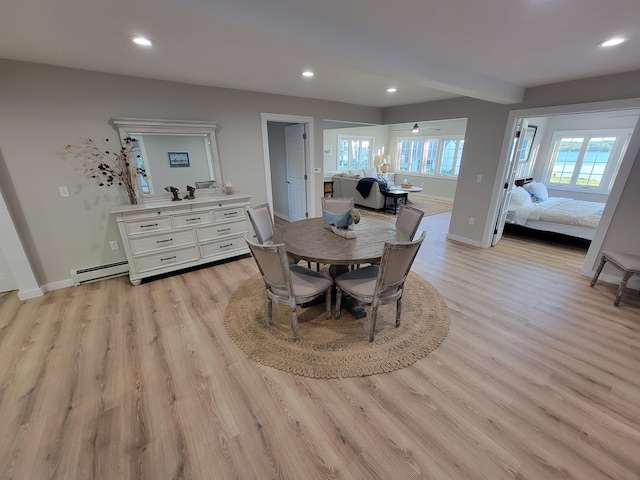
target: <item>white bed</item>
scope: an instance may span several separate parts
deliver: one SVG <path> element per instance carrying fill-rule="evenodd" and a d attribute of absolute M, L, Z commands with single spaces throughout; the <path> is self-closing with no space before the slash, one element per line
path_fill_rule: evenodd
<path fill-rule="evenodd" d="M 605 203 L 591 202 L 562 197 L 549 197 L 543 183 L 529 182 L 514 187 L 507 217 L 507 223 L 517 225 L 539 231 L 558 233 L 588 240 L 593 240 L 595 233 L 600 221 Z"/>

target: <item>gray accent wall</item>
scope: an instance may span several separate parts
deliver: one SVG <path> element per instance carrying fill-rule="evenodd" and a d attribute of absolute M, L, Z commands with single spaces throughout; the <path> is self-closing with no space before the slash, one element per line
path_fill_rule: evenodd
<path fill-rule="evenodd" d="M 124 251 L 111 251 L 108 241 L 119 239 L 117 227 L 109 213 L 112 207 L 126 200 L 117 190 L 99 187 L 84 177 L 73 161 L 63 160 L 58 153 L 65 143 L 77 143 L 85 137 L 117 139 L 117 132 L 108 122 L 113 117 L 137 117 L 212 121 L 219 125 L 218 142 L 224 180 L 231 181 L 238 190 L 251 195 L 253 206 L 267 201 L 261 120 L 261 113 L 309 116 L 314 118 L 314 138 L 313 167 L 323 169 L 323 119 L 383 124 L 461 118 L 467 118 L 465 146 L 448 236 L 471 245 L 486 246 L 501 182 L 506 130 L 511 111 L 609 100 L 640 99 L 640 71 L 528 89 L 523 104 L 506 106 L 468 98 L 463 98 L 383 109 L 310 99 L 198 86 L 4 60 L 0 61 L 0 187 L 40 284 L 63 285 L 70 277 L 70 270 L 124 260 Z M 640 142 L 636 131 L 629 150 L 629 167 L 614 186 L 620 201 L 612 216 L 609 231 L 603 233 L 602 246 L 640 254 L 640 224 L 637 220 L 637 207 L 640 203 L 640 165 L 637 159 Z M 318 211 L 323 175 L 313 175 Z M 68 198 L 59 197 L 58 186 L 67 186 L 71 194 Z M 469 217 L 475 217 L 475 225 L 469 225 Z M 483 176 L 483 182 L 476 182 L 478 174 Z"/>
<path fill-rule="evenodd" d="M 210 121 L 219 124 L 217 136 L 223 177 L 241 192 L 251 195 L 253 206 L 267 201 L 261 118 L 261 113 L 286 114 L 314 117 L 315 141 L 313 160 L 315 167 L 323 168 L 322 143 L 323 119 L 328 118 L 379 124 L 382 120 L 382 110 L 375 108 L 316 100 L 175 83 L 6 60 L 0 60 L 0 186 L 40 285 L 69 282 L 71 270 L 125 260 L 124 250 L 112 251 L 108 241 L 119 240 L 118 228 L 109 211 L 114 205 L 126 203 L 126 198 L 115 188 L 98 187 L 77 168 L 77 162 L 62 159 L 58 153 L 66 143 L 79 143 L 84 137 L 118 139 L 117 131 L 109 122 L 112 117 L 131 117 Z M 67 198 L 59 197 L 58 186 L 67 186 L 71 195 Z M 313 177 L 316 192 L 322 191 L 322 175 Z M 319 211 L 320 193 L 316 204 Z"/>

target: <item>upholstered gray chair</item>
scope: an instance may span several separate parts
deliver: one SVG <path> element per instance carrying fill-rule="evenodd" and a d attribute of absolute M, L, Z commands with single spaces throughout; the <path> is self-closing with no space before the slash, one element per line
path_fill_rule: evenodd
<path fill-rule="evenodd" d="M 273 219 L 268 202 L 249 209 L 248 212 L 249 218 L 259 243 L 264 245 L 273 244 L 274 226 Z M 300 258 L 288 253 L 288 258 L 290 263 L 294 264 L 299 262 Z M 307 263 L 310 268 L 310 262 L 307 262 Z"/>
<path fill-rule="evenodd" d="M 328 211 L 332 213 L 341 213 L 355 206 L 355 201 L 353 197 L 321 197 L 321 201 L 322 209 Z"/>
<path fill-rule="evenodd" d="M 413 240 L 424 214 L 424 212 L 413 207 L 405 205 L 401 205 L 397 216 L 396 225 L 397 230 L 407 233 L 409 236 L 410 240 Z"/>
<path fill-rule="evenodd" d="M 257 238 L 259 244 L 267 244 L 272 243 L 272 238 L 274 234 L 274 227 L 272 214 L 268 202 L 249 209 L 248 212 L 249 218 Z"/>
<path fill-rule="evenodd" d="M 273 326 L 273 311 L 272 302 L 288 305 L 291 310 L 294 339 L 299 341 L 299 332 L 297 310 L 297 305 L 303 304 L 313 300 L 324 294 L 326 298 L 326 317 L 331 318 L 331 291 L 333 284 L 333 279 L 327 275 L 312 270 L 299 265 L 289 265 L 284 244 L 263 245 L 252 242 L 245 233 L 245 238 L 265 283 L 267 296 L 268 324 Z"/>
<path fill-rule="evenodd" d="M 347 272 L 335 278 L 336 290 L 336 304 L 335 316 L 339 319 L 343 291 L 355 298 L 360 304 L 371 305 L 371 324 L 369 337 L 370 341 L 374 340 L 378 306 L 396 301 L 396 327 L 400 326 L 403 287 L 413 262 L 426 235 L 424 231 L 419 239 L 410 242 L 386 243 L 383 251 L 383 255 L 379 265 L 372 265 Z"/>

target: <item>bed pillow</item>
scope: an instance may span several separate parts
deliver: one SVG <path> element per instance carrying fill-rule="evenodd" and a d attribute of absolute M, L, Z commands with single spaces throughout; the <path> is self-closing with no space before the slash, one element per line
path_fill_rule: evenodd
<path fill-rule="evenodd" d="M 510 204 L 514 206 L 521 206 L 532 202 L 531 197 L 527 191 L 522 187 L 518 186 L 513 189 Z"/>
<path fill-rule="evenodd" d="M 548 199 L 549 195 L 546 187 L 545 184 L 538 182 L 534 182 L 528 189 L 528 190 L 538 196 L 541 200 L 538 201 L 544 201 Z"/>
<path fill-rule="evenodd" d="M 529 194 L 533 203 L 539 203 L 544 201 L 543 199 L 531 190 L 527 190 L 527 191 Z"/>

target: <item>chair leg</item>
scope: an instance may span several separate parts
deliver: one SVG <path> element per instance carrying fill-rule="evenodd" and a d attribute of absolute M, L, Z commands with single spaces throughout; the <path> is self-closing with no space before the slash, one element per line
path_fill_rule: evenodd
<path fill-rule="evenodd" d="M 329 319 L 331 318 L 331 288 L 330 288 L 325 292 L 326 308 L 326 318 Z"/>
<path fill-rule="evenodd" d="M 396 328 L 400 326 L 401 317 L 402 303 L 402 297 L 401 297 L 397 300 L 396 311 Z"/>
<path fill-rule="evenodd" d="M 267 297 L 267 301 L 268 321 L 268 325 L 273 325 L 273 304 L 271 298 Z"/>
<path fill-rule="evenodd" d="M 336 297 L 335 314 L 335 318 L 338 319 L 340 318 L 341 310 L 342 290 L 339 286 L 336 285 Z"/>
<path fill-rule="evenodd" d="M 377 317 L 377 310 L 378 306 L 372 304 L 371 309 L 371 328 L 369 336 L 370 343 L 371 342 L 375 341 L 374 340 L 375 329 Z"/>
<path fill-rule="evenodd" d="M 592 287 L 594 287 L 599 276 L 606 262 L 606 258 L 602 254 L 600 263 L 595 273 L 590 285 Z"/>
<path fill-rule="evenodd" d="M 294 335 L 294 339 L 296 342 L 299 341 L 299 332 L 298 319 L 297 310 L 296 306 L 292 306 L 292 326 Z"/>
<path fill-rule="evenodd" d="M 629 279 L 633 274 L 632 272 L 625 272 L 622 280 L 618 289 L 616 297 L 614 301 L 614 306 L 619 306 L 623 292 L 626 287 L 627 283 Z"/>

